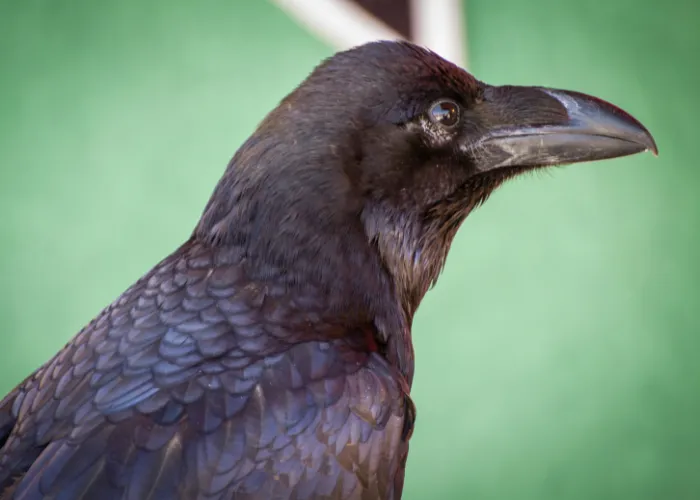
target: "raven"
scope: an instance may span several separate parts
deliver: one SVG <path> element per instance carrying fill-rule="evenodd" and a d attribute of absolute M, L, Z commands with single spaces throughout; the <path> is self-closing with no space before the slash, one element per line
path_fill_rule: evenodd
<path fill-rule="evenodd" d="M 79 332 L 59 353 L 22 382 L 0 404 L 0 499 L 321 499 L 400 499 L 409 444 L 417 414 L 409 394 L 415 369 L 410 326 L 417 307 L 442 270 L 453 238 L 466 216 L 508 178 L 536 168 L 617 157 L 657 149 L 651 134 L 632 116 L 605 101 L 576 92 L 525 86 L 489 86 L 429 50 L 404 42 L 377 41 L 341 52 L 321 63 L 302 84 L 281 101 L 233 156 L 190 238 L 122 294 Z"/>

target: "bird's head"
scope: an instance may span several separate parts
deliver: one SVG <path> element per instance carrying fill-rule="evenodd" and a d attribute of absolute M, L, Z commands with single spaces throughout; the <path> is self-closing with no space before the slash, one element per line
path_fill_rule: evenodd
<path fill-rule="evenodd" d="M 324 62 L 266 118 L 232 160 L 200 223 L 198 234 L 220 244 L 237 243 L 246 246 L 248 256 L 265 269 L 286 269 L 292 280 L 312 279 L 342 287 L 356 279 L 361 296 L 381 273 L 411 314 L 441 271 L 455 233 L 466 216 L 507 178 L 535 168 L 618 157 L 648 150 L 657 153 L 653 137 L 636 119 L 610 103 L 581 93 L 536 87 L 490 86 L 432 52 L 405 42 L 374 42 L 335 55 Z"/>

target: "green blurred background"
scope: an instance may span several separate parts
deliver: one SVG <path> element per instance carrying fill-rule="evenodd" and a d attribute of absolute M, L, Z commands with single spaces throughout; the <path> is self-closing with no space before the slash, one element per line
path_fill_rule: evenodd
<path fill-rule="evenodd" d="M 471 71 L 488 83 L 538 84 L 584 91 L 609 100 L 632 112 L 655 133 L 661 156 L 645 155 L 554 170 L 511 181 L 467 220 L 455 243 L 441 282 L 422 305 L 414 326 L 417 367 L 413 396 L 419 411 L 403 498 L 544 500 L 645 499 L 700 499 L 700 239 L 700 168 L 696 159 L 700 79 L 700 3 L 641 0 L 470 0 L 467 9 Z M 261 118 L 331 50 L 268 1 L 123 0 L 115 3 L 86 0 L 0 0 L 0 340 L 0 396 L 50 357 L 106 304 L 188 237 L 226 162 Z"/>

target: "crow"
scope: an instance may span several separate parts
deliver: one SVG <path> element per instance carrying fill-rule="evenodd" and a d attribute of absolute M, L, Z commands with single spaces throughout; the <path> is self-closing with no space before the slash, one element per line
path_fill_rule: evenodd
<path fill-rule="evenodd" d="M 536 168 L 618 157 L 658 149 L 650 133 L 632 116 L 604 100 L 576 92 L 537 87 L 488 85 L 429 50 L 406 42 L 378 41 L 340 52 L 323 62 L 267 116 L 231 159 L 189 239 L 142 277 L 78 333 L 56 356 L 30 375 L 0 402 L 0 499 L 32 500 L 260 499 L 401 499 L 408 450 L 417 412 L 409 395 L 415 368 L 410 324 L 420 303 L 442 271 L 453 238 L 464 219 L 507 179 Z"/>

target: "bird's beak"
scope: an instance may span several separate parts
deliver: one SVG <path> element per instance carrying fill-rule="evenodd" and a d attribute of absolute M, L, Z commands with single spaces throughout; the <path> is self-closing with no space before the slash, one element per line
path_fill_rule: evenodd
<path fill-rule="evenodd" d="M 535 87 L 487 87 L 484 96 L 484 100 L 479 106 L 483 133 L 476 143 L 472 142 L 468 147 L 475 157 L 478 168 L 483 171 L 504 167 L 529 167 L 565 164 L 606 159 L 634 154 L 648 150 L 657 155 L 658 151 L 653 137 L 641 123 L 629 114 L 610 103 L 591 96 L 575 92 Z"/>

